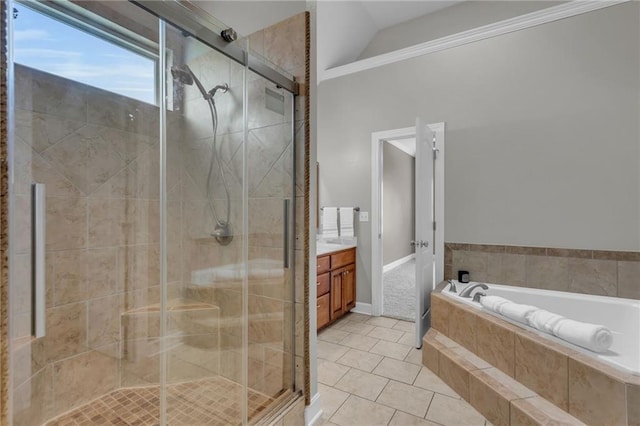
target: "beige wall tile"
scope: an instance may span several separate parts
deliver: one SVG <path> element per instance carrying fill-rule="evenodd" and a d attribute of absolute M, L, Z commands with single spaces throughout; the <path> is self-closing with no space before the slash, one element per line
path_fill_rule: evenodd
<path fill-rule="evenodd" d="M 504 253 L 498 252 L 487 252 L 487 267 L 485 279 L 487 283 L 500 283 L 502 272 L 502 265 L 503 257 Z"/>
<path fill-rule="evenodd" d="M 469 400 L 470 404 L 492 423 L 497 426 L 508 426 L 510 423 L 509 400 L 483 381 L 481 377 L 474 374 L 475 372 L 469 375 Z"/>
<path fill-rule="evenodd" d="M 67 198 L 47 197 L 46 220 L 49 225 L 46 230 L 47 237 L 46 246 L 46 250 L 58 250 L 84 248 L 86 244 L 86 228 L 87 224 L 86 211 L 86 200 L 83 198 Z"/>
<path fill-rule="evenodd" d="M 48 256 L 52 258 L 54 274 L 52 278 L 54 283 L 54 304 L 57 306 L 86 300 L 87 296 L 87 259 L 86 250 L 75 250 L 52 252 Z"/>
<path fill-rule="evenodd" d="M 86 92 L 82 86 L 75 84 L 69 84 L 68 80 L 65 80 L 59 77 L 38 73 L 36 78 L 32 79 L 32 105 L 33 111 L 49 114 L 64 118 L 82 121 L 86 121 Z"/>
<path fill-rule="evenodd" d="M 423 339 L 422 354 L 422 364 L 436 374 L 439 374 L 439 349 L 432 340 L 426 337 Z"/>
<path fill-rule="evenodd" d="M 92 300 L 87 303 L 88 307 L 88 328 L 87 332 L 88 346 L 94 349 L 119 342 L 121 338 L 121 315 L 124 305 L 124 297 L 121 295 L 114 295 Z"/>
<path fill-rule="evenodd" d="M 626 424 L 626 393 L 625 384 L 611 378 L 601 372 L 578 361 L 569 359 L 569 399 L 568 412 L 582 421 L 595 424 L 622 425 Z"/>
<path fill-rule="evenodd" d="M 520 334 L 515 334 L 515 379 L 521 383 L 564 410 L 568 410 L 568 399 L 569 395 L 568 382 L 568 360 L 567 356 L 548 347 L 542 345 Z"/>
<path fill-rule="evenodd" d="M 28 341 L 24 341 L 19 343 L 15 342 L 13 344 L 12 353 L 13 359 L 17 360 L 12 367 L 12 380 L 14 389 L 28 380 L 42 369 L 46 367 L 48 361 L 44 339 L 41 338 Z"/>
<path fill-rule="evenodd" d="M 453 251 L 453 273 L 455 278 L 457 279 L 457 274 L 459 270 L 465 270 L 470 272 L 470 281 L 478 281 L 482 282 L 487 281 L 487 276 L 488 254 L 484 252 L 474 251 Z"/>
<path fill-rule="evenodd" d="M 579 293 L 608 296 L 617 296 L 617 262 L 610 260 L 582 259 L 574 258 L 569 258 L 568 265 L 568 270 L 570 282 L 569 291 Z"/>
<path fill-rule="evenodd" d="M 89 199 L 88 204 L 88 218 L 89 222 L 88 235 L 89 240 L 88 243 L 89 247 L 108 247 L 122 245 L 131 245 L 135 243 L 135 225 L 137 201 L 132 199 Z"/>
<path fill-rule="evenodd" d="M 118 282 L 117 265 L 117 248 L 113 247 L 112 248 L 90 249 L 86 251 L 87 270 L 90 272 L 87 275 L 87 294 L 88 298 L 93 298 L 111 295 L 119 293 L 123 290 L 117 286 Z"/>
<path fill-rule="evenodd" d="M 504 253 L 502 255 L 501 274 L 499 283 L 516 286 L 524 286 L 526 283 L 526 278 L 525 255 L 521 254 L 514 254 Z"/>
<path fill-rule="evenodd" d="M 50 361 L 56 361 L 71 356 L 75 355 L 86 350 L 87 344 L 87 328 L 86 303 L 76 303 L 47 309 L 47 328 L 46 343 L 48 356 Z"/>
<path fill-rule="evenodd" d="M 31 146 L 36 152 L 40 152 L 55 144 L 86 124 L 82 121 L 64 119 L 53 115 L 39 113 L 17 108 L 15 119 L 15 133 L 17 137 Z"/>
<path fill-rule="evenodd" d="M 304 56 L 299 54 L 305 50 L 305 39 L 299 35 L 305 34 L 305 20 L 298 15 L 287 19 L 279 23 L 264 30 L 264 52 L 266 57 L 275 64 L 300 79 L 304 79 L 305 61 Z"/>
<path fill-rule="evenodd" d="M 640 299 L 640 284 L 637 277 L 640 276 L 640 262 L 633 262 L 619 261 L 618 264 L 618 297 Z"/>
<path fill-rule="evenodd" d="M 554 290 L 567 291 L 569 287 L 568 264 L 568 258 L 550 257 L 530 255 L 526 257 L 525 263 L 526 275 L 526 285 L 531 287 Z"/>
<path fill-rule="evenodd" d="M 458 361 L 454 355 L 445 350 L 439 353 L 439 369 L 438 374 L 441 379 L 459 395 L 463 398 L 469 400 L 469 371 L 456 361 Z"/>
<path fill-rule="evenodd" d="M 515 339 L 514 332 L 508 328 L 498 324 L 494 321 L 478 316 L 476 318 L 476 327 L 477 345 L 476 352 L 480 357 L 507 374 L 513 377 L 515 365 Z"/>
<path fill-rule="evenodd" d="M 432 320 L 432 328 L 444 334 L 445 335 L 449 335 L 449 312 L 451 304 L 447 301 L 442 298 L 445 297 L 432 292 L 431 298 Z"/>
<path fill-rule="evenodd" d="M 42 424 L 54 414 L 53 371 L 53 367 L 49 366 L 35 373 L 32 377 L 14 390 L 13 399 L 13 424 L 17 426 L 29 426 Z"/>
<path fill-rule="evenodd" d="M 59 362 L 54 365 L 54 375 L 56 396 L 55 401 L 55 413 L 61 413 L 91 400 L 116 388 L 117 382 L 118 363 L 116 358 L 95 351 L 91 351 Z"/>
<path fill-rule="evenodd" d="M 537 426 L 541 424 L 551 424 L 560 426 L 585 425 L 581 421 L 555 406 L 543 398 L 537 396 L 535 397 L 515 400 L 511 402 L 511 424 L 527 426 Z"/>
<path fill-rule="evenodd" d="M 476 332 L 477 316 L 472 312 L 458 305 L 452 304 L 449 311 L 449 337 L 456 342 L 470 350 L 476 353 Z"/>
<path fill-rule="evenodd" d="M 123 340 L 121 344 L 122 348 L 119 373 L 120 377 L 120 386 L 124 387 L 133 386 L 138 386 L 159 383 L 160 366 L 158 354 L 160 350 L 160 341 L 156 338 L 149 338 L 151 339 Z"/>

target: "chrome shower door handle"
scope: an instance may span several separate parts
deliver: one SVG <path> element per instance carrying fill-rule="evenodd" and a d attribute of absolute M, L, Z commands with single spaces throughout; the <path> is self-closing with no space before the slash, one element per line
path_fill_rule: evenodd
<path fill-rule="evenodd" d="M 283 266 L 285 269 L 289 268 L 290 262 L 289 244 L 290 236 L 290 199 L 284 199 L 283 202 Z"/>
<path fill-rule="evenodd" d="M 36 338 L 40 338 L 45 336 L 46 328 L 46 267 L 45 263 L 46 237 L 46 188 L 44 184 L 33 183 L 32 186 L 32 293 L 32 335 Z"/>

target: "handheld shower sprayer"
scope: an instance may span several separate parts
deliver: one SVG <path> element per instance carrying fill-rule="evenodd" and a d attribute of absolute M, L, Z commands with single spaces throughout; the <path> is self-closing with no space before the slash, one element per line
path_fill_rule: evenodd
<path fill-rule="evenodd" d="M 212 149 L 206 185 L 206 189 L 207 197 L 213 220 L 214 229 L 210 236 L 215 238 L 217 242 L 223 245 L 227 245 L 232 241 L 233 237 L 230 221 L 230 195 L 223 168 L 217 146 L 217 135 L 218 117 L 214 97 L 218 90 L 225 94 L 229 89 L 228 83 L 217 85 L 207 92 L 204 87 L 188 65 L 185 64 L 181 67 L 172 67 L 171 72 L 173 79 L 183 84 L 190 85 L 196 84 L 204 100 L 207 101 L 211 115 L 212 123 Z M 214 163 L 217 164 L 218 172 L 221 178 L 226 197 L 226 213 L 224 221 L 218 215 L 213 200 L 213 194 L 212 181 L 213 177 Z"/>
<path fill-rule="evenodd" d="M 184 64 L 182 68 L 174 67 L 171 68 L 171 72 L 173 79 L 178 81 L 183 84 L 190 85 L 195 84 L 199 90 L 205 100 L 212 99 L 215 94 L 218 90 L 222 90 L 223 93 L 226 93 L 229 89 L 228 84 L 218 85 L 211 89 L 212 90 L 207 91 L 188 65 Z"/>

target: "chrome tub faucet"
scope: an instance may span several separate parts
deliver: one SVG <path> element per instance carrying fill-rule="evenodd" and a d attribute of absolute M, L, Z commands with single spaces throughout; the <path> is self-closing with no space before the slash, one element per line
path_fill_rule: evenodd
<path fill-rule="evenodd" d="M 488 286 L 486 284 L 482 283 L 477 283 L 472 285 L 471 285 L 466 288 L 460 293 L 459 297 L 471 298 L 471 294 L 473 290 L 479 287 L 483 289 L 484 290 L 488 290 Z"/>

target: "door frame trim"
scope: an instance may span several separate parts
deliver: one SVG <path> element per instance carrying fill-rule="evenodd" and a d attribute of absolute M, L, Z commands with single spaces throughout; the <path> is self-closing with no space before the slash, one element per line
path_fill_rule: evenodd
<path fill-rule="evenodd" d="M 383 166 L 382 143 L 391 140 L 415 138 L 416 134 L 415 126 L 375 132 L 371 135 L 372 148 L 371 167 L 372 172 L 371 177 L 371 249 L 372 269 L 371 273 L 372 289 L 372 295 L 371 314 L 375 316 L 382 315 L 383 302 L 382 279 L 383 272 L 381 231 L 382 203 L 382 178 Z M 437 224 L 435 237 L 436 257 L 434 261 L 436 273 L 434 283 L 436 285 L 443 280 L 444 275 L 444 170 L 445 122 L 427 124 L 436 135 L 436 147 L 439 151 L 437 156 L 440 160 L 435 163 L 436 186 L 435 191 L 436 208 L 435 219 Z"/>

